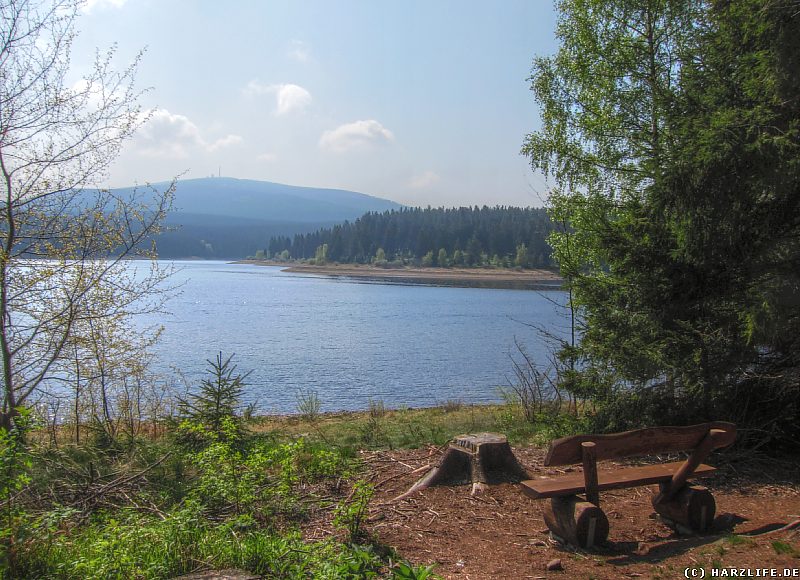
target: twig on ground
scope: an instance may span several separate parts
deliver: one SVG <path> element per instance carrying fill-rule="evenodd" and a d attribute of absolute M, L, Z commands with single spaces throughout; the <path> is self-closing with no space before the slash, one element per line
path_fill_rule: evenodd
<path fill-rule="evenodd" d="M 104 485 L 86 497 L 81 498 L 72 503 L 73 507 L 79 504 L 87 504 L 91 501 L 96 499 L 121 486 L 136 480 L 144 475 L 165 461 L 171 454 L 171 452 L 161 457 L 159 460 L 140 471 L 131 475 L 118 478 Z"/>

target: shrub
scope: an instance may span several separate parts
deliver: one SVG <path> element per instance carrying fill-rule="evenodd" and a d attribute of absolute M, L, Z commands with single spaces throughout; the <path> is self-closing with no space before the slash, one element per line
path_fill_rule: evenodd
<path fill-rule="evenodd" d="M 374 487 L 366 481 L 359 481 L 355 483 L 349 498 L 339 504 L 334 511 L 334 525 L 346 531 L 350 542 L 355 542 L 365 536 L 365 531 L 363 525 L 367 512 L 368 504 L 374 493 Z"/>
<path fill-rule="evenodd" d="M 238 409 L 246 378 L 250 373 L 243 375 L 236 373 L 237 367 L 232 362 L 234 354 L 224 360 L 221 351 L 214 361 L 208 360 L 210 378 L 202 380 L 196 392 L 189 393 L 188 398 L 180 400 L 180 412 L 183 419 L 180 429 L 184 440 L 191 443 L 202 443 L 209 435 L 212 440 L 225 436 L 239 436 L 230 430 L 230 425 L 239 423 Z"/>
<path fill-rule="evenodd" d="M 302 391 L 298 390 L 296 394 L 297 408 L 302 419 L 311 423 L 315 423 L 319 418 L 321 406 L 321 401 L 317 392 L 309 389 L 309 390 Z"/>

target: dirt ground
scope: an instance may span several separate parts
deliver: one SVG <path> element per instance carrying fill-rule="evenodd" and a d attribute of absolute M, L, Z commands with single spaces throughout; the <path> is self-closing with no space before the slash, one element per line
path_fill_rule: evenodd
<path fill-rule="evenodd" d="M 412 278 L 410 279 L 428 278 L 435 280 L 467 280 L 476 279 L 499 280 L 561 281 L 560 277 L 552 271 L 540 269 L 528 270 L 499 269 L 461 268 L 439 268 L 435 267 L 419 268 L 412 267 L 394 268 L 382 268 L 368 265 L 348 264 L 318 266 L 312 265 L 294 265 L 285 270 L 289 272 L 354 277 L 372 277 L 392 279 Z"/>
<path fill-rule="evenodd" d="M 328 264 L 324 265 L 290 264 L 268 261 L 242 260 L 235 263 L 243 263 L 267 266 L 282 266 L 286 272 L 302 274 L 360 279 L 370 281 L 394 283 L 499 288 L 525 288 L 546 289 L 559 288 L 563 280 L 555 272 L 543 269 L 521 270 L 506 268 L 459 268 L 417 267 L 383 268 L 370 265 L 352 264 Z"/>
<path fill-rule="evenodd" d="M 670 578 L 701 577 L 700 569 L 710 578 L 714 567 L 748 569 L 751 575 L 770 575 L 773 568 L 780 577 L 786 570 L 800 578 L 800 528 L 779 529 L 800 519 L 800 480 L 797 465 L 790 462 L 739 462 L 723 466 L 712 478 L 704 478 L 702 483 L 714 493 L 717 509 L 713 532 L 700 536 L 680 536 L 658 519 L 649 501 L 655 487 L 641 487 L 601 493 L 601 504 L 610 521 L 609 544 L 594 552 L 581 552 L 565 548 L 551 540 L 542 515 L 544 500 L 528 499 L 515 484 L 492 485 L 483 494 L 472 497 L 470 486 L 428 488 L 400 501 L 390 501 L 408 489 L 425 471 L 423 466 L 436 464 L 443 450 L 432 447 L 424 450 L 362 452 L 377 490 L 370 507 L 368 529 L 379 542 L 396 549 L 398 553 L 416 563 L 437 563 L 436 572 L 445 578 L 470 579 L 603 578 Z M 531 476 L 556 475 L 563 470 L 542 467 L 544 450 L 533 448 L 514 448 L 514 453 Z M 560 559 L 562 570 L 548 572 L 547 565 Z M 600 468 L 613 466 L 613 462 L 601 462 Z"/>

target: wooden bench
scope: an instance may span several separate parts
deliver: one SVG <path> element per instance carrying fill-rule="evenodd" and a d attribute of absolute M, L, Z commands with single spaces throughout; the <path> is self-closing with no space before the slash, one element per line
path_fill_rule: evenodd
<path fill-rule="evenodd" d="M 545 466 L 583 465 L 583 471 L 563 476 L 522 481 L 523 492 L 535 499 L 552 498 L 544 510 L 544 520 L 555 537 L 584 549 L 605 542 L 609 529 L 608 520 L 600 507 L 599 491 L 657 484 L 661 487 L 652 500 L 654 509 L 666 519 L 695 531 L 706 531 L 713 521 L 716 507 L 713 496 L 706 488 L 687 484 L 687 479 L 711 475 L 716 469 L 702 463 L 713 450 L 728 446 L 735 441 L 736 425 L 726 422 L 712 422 L 685 427 L 657 427 L 606 435 L 580 435 L 558 439 L 551 442 L 544 462 Z M 643 466 L 598 470 L 596 461 L 646 455 L 654 455 L 689 450 L 690 454 L 687 460 Z M 578 496 L 580 492 L 585 494 L 585 499 Z"/>

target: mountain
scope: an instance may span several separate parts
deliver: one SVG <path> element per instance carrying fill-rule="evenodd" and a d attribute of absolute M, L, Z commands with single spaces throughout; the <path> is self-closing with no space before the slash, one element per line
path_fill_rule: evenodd
<path fill-rule="evenodd" d="M 175 206 L 178 213 L 189 212 L 196 215 L 200 214 L 265 220 L 275 222 L 289 222 L 302 223 L 327 221 L 338 222 L 355 218 L 369 211 L 381 211 L 400 208 L 399 204 L 390 201 L 351 191 L 334 189 L 323 189 L 288 185 L 262 181 L 215 177 L 197 179 L 179 180 L 176 191 Z"/>
<path fill-rule="evenodd" d="M 175 191 L 174 209 L 166 219 L 167 226 L 178 227 L 161 235 L 156 241 L 161 258 L 183 258 L 230 259 L 243 258 L 265 248 L 272 236 L 293 236 L 300 233 L 307 233 L 348 220 L 353 220 L 368 212 L 380 212 L 403 207 L 395 202 L 347 190 L 304 187 L 262 181 L 215 177 L 195 179 L 179 180 Z M 133 188 L 121 188 L 114 192 L 123 195 Z M 168 183 L 152 184 L 159 190 L 168 187 Z"/>

